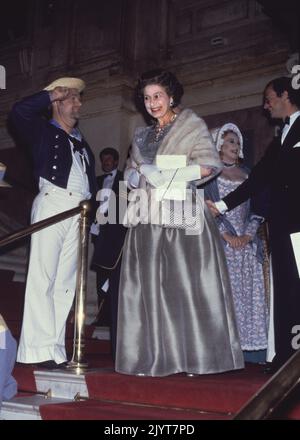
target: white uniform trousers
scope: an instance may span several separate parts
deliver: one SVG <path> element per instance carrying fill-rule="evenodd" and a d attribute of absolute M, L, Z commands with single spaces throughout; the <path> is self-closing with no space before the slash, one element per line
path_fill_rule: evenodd
<path fill-rule="evenodd" d="M 32 363 L 53 360 L 57 363 L 66 362 L 65 337 L 66 321 L 74 298 L 76 283 L 76 275 L 79 235 L 79 217 L 78 215 L 46 228 L 32 235 L 30 257 L 26 288 L 23 322 L 17 357 L 17 362 Z M 32 223 L 34 223 L 67 210 L 77 207 L 85 197 L 79 194 L 53 186 L 47 187 L 42 188 L 32 204 Z"/>

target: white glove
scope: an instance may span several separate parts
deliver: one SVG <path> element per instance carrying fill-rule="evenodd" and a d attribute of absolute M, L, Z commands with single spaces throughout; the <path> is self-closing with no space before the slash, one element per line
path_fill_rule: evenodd
<path fill-rule="evenodd" d="M 150 164 L 142 164 L 139 168 L 140 173 L 143 174 L 146 178 L 152 173 L 156 171 L 158 171 L 158 167 L 156 165 Z"/>
<path fill-rule="evenodd" d="M 201 179 L 201 170 L 199 165 L 190 165 L 188 166 L 176 169 L 170 169 L 162 170 L 161 172 L 166 181 L 171 182 L 187 182 L 195 180 Z"/>
<path fill-rule="evenodd" d="M 157 167 L 157 166 L 150 164 L 144 164 L 140 166 L 140 172 L 145 176 L 147 181 L 155 188 L 163 185 L 166 181 L 162 173 Z"/>
<path fill-rule="evenodd" d="M 139 185 L 140 175 L 137 170 L 132 168 L 127 171 L 126 179 L 128 183 L 131 188 L 137 188 Z"/>

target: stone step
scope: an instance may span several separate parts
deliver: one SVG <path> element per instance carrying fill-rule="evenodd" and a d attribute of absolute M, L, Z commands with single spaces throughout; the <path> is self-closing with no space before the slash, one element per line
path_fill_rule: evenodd
<path fill-rule="evenodd" d="M 25 395 L 17 396 L 8 401 L 3 401 L 0 412 L 0 420 L 42 420 L 40 413 L 40 407 L 43 405 L 63 403 L 69 402 L 72 400 L 64 398 L 47 397 L 40 395 L 36 394 L 31 396 Z"/>
<path fill-rule="evenodd" d="M 12 281 L 23 282 L 25 281 L 26 277 L 27 270 L 27 266 L 28 265 L 17 262 L 8 262 L 1 260 L 0 261 L 0 269 L 3 270 L 13 271 L 14 275 Z"/>
<path fill-rule="evenodd" d="M 73 402 L 80 397 L 87 399 L 89 396 L 85 378 L 85 374 L 111 370 L 111 368 L 94 368 L 89 369 L 84 372 L 80 372 L 75 369 L 63 369 L 51 370 L 37 369 L 33 371 L 34 378 L 34 382 L 28 390 L 8 401 L 3 401 L 0 413 L 0 420 L 41 420 L 40 410 L 40 406 L 45 405 L 63 403 L 69 403 Z"/>
<path fill-rule="evenodd" d="M 13 271 L 15 274 L 12 281 L 24 282 L 26 278 L 26 274 L 28 258 L 28 245 L 17 241 L 17 242 L 10 244 L 8 248 L 0 248 L 0 269 Z M 4 213 L 0 211 L 0 238 L 24 228 L 24 225 L 17 222 L 13 219 L 9 217 Z"/>
<path fill-rule="evenodd" d="M 28 255 L 27 246 L 23 246 L 8 251 L 0 254 L 0 270 L 6 270 L 14 272 L 13 281 L 24 282 L 26 278 L 27 269 L 28 261 Z"/>
<path fill-rule="evenodd" d="M 75 419 L 103 419 L 106 413 L 116 418 L 116 410 L 118 406 L 125 405 L 133 411 L 124 415 L 124 407 L 119 409 L 126 419 L 130 420 L 135 416 L 150 418 L 157 417 L 167 420 L 171 417 L 178 419 L 229 419 L 242 407 L 267 380 L 263 374 L 257 366 L 248 366 L 245 371 L 203 376 L 191 379 L 183 375 L 174 375 L 162 378 L 128 376 L 115 373 L 113 367 L 91 368 L 83 372 L 65 369 L 49 370 L 34 369 L 32 366 L 18 367 L 18 374 L 13 374 L 19 385 L 20 394 L 9 401 L 4 401 L 0 415 L 0 419 L 9 420 Z M 299 396 L 294 396 L 296 400 L 285 406 L 276 417 L 282 419 L 299 419 Z M 45 405 L 50 406 L 51 415 L 46 414 L 47 409 Z M 84 416 L 80 409 L 80 405 L 86 411 Z M 61 408 L 53 405 L 51 404 L 63 404 Z M 110 408 L 104 408 L 105 404 L 110 404 Z M 21 372 L 24 378 L 19 381 Z M 158 414 L 163 409 L 165 413 Z"/>
<path fill-rule="evenodd" d="M 22 253 L 18 251 L 11 251 L 0 255 L 0 262 L 5 262 L 8 264 L 14 264 L 27 265 L 28 257 L 26 252 Z"/>
<path fill-rule="evenodd" d="M 110 332 L 109 327 L 106 327 L 102 326 L 104 327 L 95 327 L 95 330 L 93 331 L 92 338 L 102 340 L 110 340 Z"/>
<path fill-rule="evenodd" d="M 21 273 L 25 273 L 26 271 L 26 264 L 22 263 L 24 262 L 14 261 L 8 261 L 4 258 L 0 259 L 0 265 L 1 269 L 6 270 L 13 270 L 16 272 Z"/>
<path fill-rule="evenodd" d="M 89 397 L 88 395 L 88 391 L 85 379 L 85 374 L 79 373 L 73 370 L 63 369 L 64 370 L 57 369 L 59 370 L 38 370 L 34 371 L 35 382 L 38 392 L 46 393 L 51 389 L 51 396 L 55 398 L 59 398 L 72 400 L 78 395 L 85 398 Z"/>
<path fill-rule="evenodd" d="M 30 385 L 33 389 L 16 396 L 8 401 L 3 401 L 0 413 L 0 420 L 41 420 L 40 407 L 44 405 L 73 402 L 79 396 L 84 398 L 88 398 L 88 392 L 85 379 L 85 374 L 79 372 L 75 370 L 62 369 L 52 370 L 37 369 L 33 371 L 35 384 Z M 96 371 L 99 369 L 94 369 L 90 371 Z"/>
<path fill-rule="evenodd" d="M 14 276 L 13 277 L 13 281 L 16 282 L 20 282 L 24 283 L 26 280 L 26 274 L 22 273 L 15 272 Z"/>
<path fill-rule="evenodd" d="M 2 212 L 0 212 L 0 230 L 1 234 L 5 235 L 13 232 L 18 231 L 22 229 L 26 226 L 16 221 Z"/>

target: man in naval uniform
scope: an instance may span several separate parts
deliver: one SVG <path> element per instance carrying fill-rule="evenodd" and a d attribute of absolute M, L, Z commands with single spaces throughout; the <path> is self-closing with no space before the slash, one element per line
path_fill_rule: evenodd
<path fill-rule="evenodd" d="M 81 105 L 81 94 L 86 84 L 79 78 L 60 78 L 49 85 L 42 91 L 26 98 L 15 104 L 10 114 L 11 120 L 18 134 L 31 149 L 33 157 L 34 173 L 39 185 L 39 192 L 33 203 L 31 221 L 34 223 L 78 206 L 81 201 L 91 198 L 96 189 L 95 164 L 93 153 L 77 127 Z M 65 336 L 66 321 L 75 295 L 79 229 L 78 215 L 46 228 L 32 235 L 29 266 L 27 278 L 23 322 L 17 357 L 17 361 L 23 363 L 35 363 L 48 368 L 55 368 L 66 363 Z M 48 108 L 52 108 L 52 119 L 46 120 L 42 115 Z"/>

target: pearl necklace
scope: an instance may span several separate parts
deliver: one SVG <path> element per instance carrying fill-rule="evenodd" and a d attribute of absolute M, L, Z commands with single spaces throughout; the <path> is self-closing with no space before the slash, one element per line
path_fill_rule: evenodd
<path fill-rule="evenodd" d="M 228 164 L 230 163 L 223 162 L 224 167 L 229 168 L 231 168 L 236 167 L 236 163 Z"/>
<path fill-rule="evenodd" d="M 167 127 L 168 127 L 173 123 L 177 116 L 177 115 L 178 114 L 174 113 L 169 121 L 170 122 L 168 122 L 162 126 L 160 126 L 158 122 L 155 126 L 155 142 L 157 142 L 159 141 L 161 137 L 163 137 L 165 131 Z"/>

